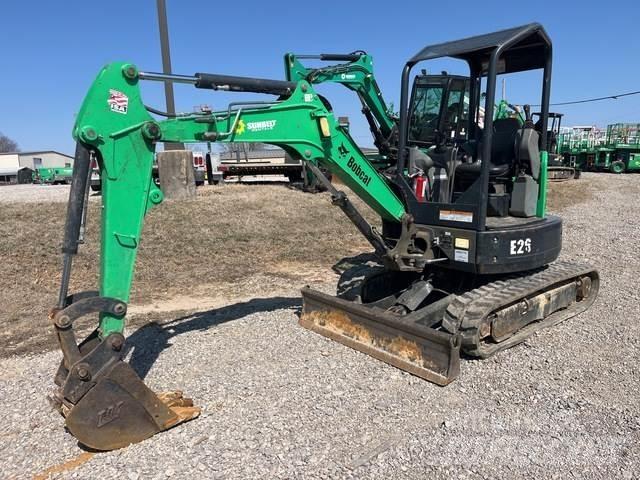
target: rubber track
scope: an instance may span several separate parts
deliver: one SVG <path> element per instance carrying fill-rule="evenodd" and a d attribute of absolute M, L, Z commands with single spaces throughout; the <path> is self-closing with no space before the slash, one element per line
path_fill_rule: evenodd
<path fill-rule="evenodd" d="M 587 309 L 593 303 L 598 292 L 599 278 L 592 266 L 563 261 L 550 264 L 546 269 L 533 271 L 526 274 L 492 282 L 470 291 L 455 298 L 446 311 L 443 323 L 447 330 L 458 327 L 458 332 L 461 336 L 463 352 L 471 356 L 485 358 L 524 341 L 536 331 L 559 323 Z M 492 313 L 542 291 L 586 275 L 592 276 L 592 287 L 588 297 L 579 302 L 575 302 L 567 308 L 554 312 L 542 321 L 531 323 L 507 339 L 499 343 L 489 343 L 481 341 L 479 335 L 479 328 L 485 318 Z"/>
<path fill-rule="evenodd" d="M 575 177 L 575 168 L 571 167 L 548 167 L 548 180 L 552 182 L 562 182 L 574 179 Z"/>

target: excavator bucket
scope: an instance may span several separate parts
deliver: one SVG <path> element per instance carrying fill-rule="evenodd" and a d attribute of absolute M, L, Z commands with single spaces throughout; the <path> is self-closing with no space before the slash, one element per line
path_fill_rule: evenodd
<path fill-rule="evenodd" d="M 128 364 L 118 361 L 110 371 L 99 379 L 95 385 L 74 406 L 65 399 L 62 404 L 62 411 L 66 418 L 66 427 L 82 444 L 96 450 L 113 450 L 144 440 L 158 433 L 198 416 L 201 409 L 194 407 L 191 399 L 182 397 L 182 392 L 169 392 L 157 395 L 148 388 Z"/>
<path fill-rule="evenodd" d="M 104 312 L 121 315 L 125 314 L 127 305 L 115 299 L 97 296 L 97 292 L 86 292 L 67 298 L 68 306 L 63 309 L 54 309 L 50 315 L 64 357 L 55 376 L 55 383 L 60 387 L 50 398 L 53 404 L 66 419 L 66 427 L 83 445 L 96 450 L 114 450 L 141 441 L 155 434 L 197 417 L 200 411 L 189 398 L 185 398 L 180 391 L 156 394 L 146 386 L 130 365 L 124 362 L 124 336 L 119 333 L 111 333 L 102 339 L 98 328 L 77 346 L 72 324 L 79 318 L 89 313 Z"/>
<path fill-rule="evenodd" d="M 328 295 L 307 287 L 302 289 L 303 309 L 299 322 L 301 326 L 431 382 L 443 386 L 448 384 L 458 376 L 460 364 L 459 360 L 460 340 L 458 336 L 435 330 L 432 326 L 442 314 L 449 300 L 445 298 L 427 309 L 419 310 L 407 315 L 400 315 L 376 306 L 371 306 Z"/>

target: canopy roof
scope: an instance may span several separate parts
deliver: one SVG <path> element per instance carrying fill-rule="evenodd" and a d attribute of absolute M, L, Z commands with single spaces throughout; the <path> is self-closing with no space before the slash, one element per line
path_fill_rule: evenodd
<path fill-rule="evenodd" d="M 420 51 L 406 63 L 410 66 L 422 61 L 445 57 L 450 57 L 465 60 L 472 66 L 479 70 L 486 71 L 491 53 L 498 48 L 505 46 L 505 49 L 500 58 L 497 73 L 510 73 L 541 68 L 545 66 L 547 56 L 551 54 L 551 40 L 542 26 L 538 22 L 495 32 L 454 41 L 427 46 Z"/>

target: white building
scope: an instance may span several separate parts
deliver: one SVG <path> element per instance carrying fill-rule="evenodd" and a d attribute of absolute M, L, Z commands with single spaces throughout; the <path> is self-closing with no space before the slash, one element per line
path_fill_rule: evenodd
<path fill-rule="evenodd" d="M 15 182 L 18 170 L 25 167 L 34 170 L 43 167 L 50 168 L 73 167 L 74 157 L 55 151 L 45 151 L 15 152 L 0 153 L 0 182 L 10 183 Z"/>

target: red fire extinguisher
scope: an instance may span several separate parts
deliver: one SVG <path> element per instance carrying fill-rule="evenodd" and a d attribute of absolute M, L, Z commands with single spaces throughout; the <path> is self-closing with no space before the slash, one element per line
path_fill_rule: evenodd
<path fill-rule="evenodd" d="M 426 201 L 426 192 L 427 182 L 426 178 L 423 174 L 419 174 L 414 177 L 414 182 L 413 186 L 415 195 L 418 201 L 422 203 Z"/>

